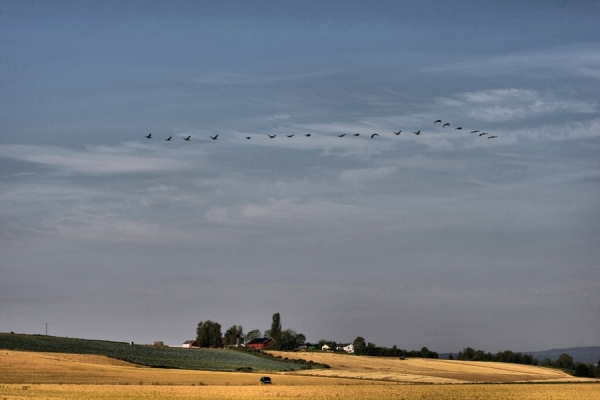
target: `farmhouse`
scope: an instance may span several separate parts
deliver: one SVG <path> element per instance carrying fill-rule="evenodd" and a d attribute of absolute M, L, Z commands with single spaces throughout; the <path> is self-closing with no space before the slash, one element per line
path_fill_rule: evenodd
<path fill-rule="evenodd" d="M 326 343 L 325 345 L 323 345 L 321 349 L 324 351 L 330 350 L 330 345 L 329 347 Z"/>
<path fill-rule="evenodd" d="M 196 340 L 188 340 L 184 342 L 182 346 L 184 348 L 197 348 L 199 347 Z"/>
<path fill-rule="evenodd" d="M 273 339 L 269 337 L 264 337 L 262 338 L 258 338 L 254 339 L 247 344 L 247 347 L 250 348 L 258 349 L 262 349 L 266 348 L 274 342 L 274 339 Z"/>
<path fill-rule="evenodd" d="M 353 344 L 351 343 L 347 344 L 338 344 L 336 348 L 336 350 L 342 350 L 347 352 L 348 353 L 354 353 Z"/>

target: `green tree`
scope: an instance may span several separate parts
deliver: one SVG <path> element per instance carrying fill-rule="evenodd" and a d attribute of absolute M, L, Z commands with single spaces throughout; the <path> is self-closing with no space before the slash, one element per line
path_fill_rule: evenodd
<path fill-rule="evenodd" d="M 243 341 L 243 328 L 240 324 L 240 326 L 232 325 L 225 333 L 224 338 L 227 345 L 232 346 L 236 346 L 242 343 Z"/>
<path fill-rule="evenodd" d="M 198 324 L 197 331 L 197 342 L 199 347 L 206 347 L 217 348 L 222 347 L 221 332 L 221 326 L 219 323 L 208 320 Z"/>
<path fill-rule="evenodd" d="M 588 366 L 587 364 L 579 362 L 576 362 L 574 366 L 574 376 L 579 377 L 593 377 L 594 373 L 593 369 L 594 368 L 590 369 L 591 365 Z"/>
<path fill-rule="evenodd" d="M 597 363 L 594 367 L 595 367 L 594 377 L 596 378 L 600 378 L 600 358 Z"/>
<path fill-rule="evenodd" d="M 559 368 L 568 369 L 574 369 L 574 365 L 573 358 L 569 355 L 566 353 L 562 353 L 558 358 L 555 363 L 555 366 Z"/>
<path fill-rule="evenodd" d="M 270 337 L 276 341 L 272 347 L 276 349 L 280 349 L 281 335 L 282 327 L 280 315 L 279 313 L 275 313 L 272 318 L 272 321 L 271 328 L 268 332 Z"/>
<path fill-rule="evenodd" d="M 354 353 L 357 355 L 365 355 L 366 353 L 367 346 L 364 338 L 359 336 L 353 342 Z"/>
<path fill-rule="evenodd" d="M 260 330 L 256 329 L 247 333 L 245 337 L 244 336 L 244 341 L 246 344 L 250 343 L 254 339 L 262 337 L 262 334 Z"/>

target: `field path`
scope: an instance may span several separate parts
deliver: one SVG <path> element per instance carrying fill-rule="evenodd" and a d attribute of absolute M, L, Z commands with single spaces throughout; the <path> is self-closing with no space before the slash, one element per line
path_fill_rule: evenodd
<path fill-rule="evenodd" d="M 308 360 L 329 365 L 331 369 L 321 370 L 308 370 L 292 372 L 286 374 L 332 377 L 340 377 L 369 380 L 378 380 L 409 383 L 468 383 L 491 382 L 497 383 L 504 382 L 571 382 L 594 381 L 587 378 L 577 378 L 555 369 L 525 365 L 494 362 L 477 362 L 431 359 L 411 358 L 406 360 L 390 357 L 374 357 L 315 352 L 298 352 L 294 353 L 270 351 L 269 353 L 283 358 Z"/>

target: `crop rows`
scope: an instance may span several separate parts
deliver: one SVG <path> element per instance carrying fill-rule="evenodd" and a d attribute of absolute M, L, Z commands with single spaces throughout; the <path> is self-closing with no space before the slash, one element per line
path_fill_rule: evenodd
<path fill-rule="evenodd" d="M 239 351 L 219 349 L 189 349 L 133 345 L 127 343 L 33 335 L 25 335 L 0 333 L 0 349 L 29 351 L 102 355 L 140 365 L 161 368 L 172 368 L 222 371 L 244 369 L 271 371 L 298 370 L 304 367 L 302 365 L 259 357 Z"/>

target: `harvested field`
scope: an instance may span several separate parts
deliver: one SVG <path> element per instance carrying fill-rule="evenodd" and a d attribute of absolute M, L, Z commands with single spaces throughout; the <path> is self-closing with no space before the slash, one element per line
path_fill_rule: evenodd
<path fill-rule="evenodd" d="M 459 400 L 467 399 L 541 400 L 584 399 L 600 398 L 600 384 L 475 384 L 459 385 L 399 385 L 395 384 L 347 386 L 307 386 L 299 387 L 274 385 L 270 386 L 237 387 L 217 386 L 192 387 L 188 386 L 127 386 L 105 385 L 0 385 L 0 398 L 15 399 L 121 399 L 143 400 L 160 398 L 165 399 L 312 399 L 454 399 Z"/>
<path fill-rule="evenodd" d="M 138 366 L 103 356 L 57 353 L 43 353 L 0 350 L 0 399 L 126 399 L 140 400 L 161 398 L 178 399 L 337 399 L 341 398 L 354 399 L 410 399 L 414 398 L 427 399 L 553 399 L 600 398 L 600 384 L 553 383 L 549 384 L 461 384 L 455 385 L 407 384 L 385 380 L 355 379 L 301 375 L 295 372 L 281 373 L 269 373 L 274 384 L 270 386 L 258 386 L 259 377 L 264 374 L 208 371 L 161 369 Z M 341 356 L 345 362 L 337 364 L 331 361 L 332 366 L 342 372 L 356 362 L 356 366 L 377 374 L 378 358 Z"/>
<path fill-rule="evenodd" d="M 329 365 L 331 369 L 298 371 L 289 374 L 313 376 L 340 377 L 369 380 L 378 380 L 408 383 L 467 383 L 490 382 L 496 383 L 511 382 L 575 382 L 594 381 L 588 378 L 577 378 L 555 369 L 525 365 L 491 362 L 474 362 L 418 358 L 403 360 L 397 358 L 357 356 L 329 353 L 305 352 L 292 353 L 270 351 L 271 354 L 292 359 L 299 358 Z"/>
<path fill-rule="evenodd" d="M 143 367 L 103 356 L 91 355 L 56 353 L 46 353 L 0 350 L 0 383 L 9 384 L 53 384 L 138 385 L 190 385 L 253 386 L 258 384 L 259 378 L 267 373 L 250 373 L 167 369 Z M 343 384 L 357 385 L 362 382 L 346 379 L 331 379 L 320 377 L 308 377 L 287 375 L 269 372 L 269 376 L 273 377 L 277 384 L 293 386 L 300 385 L 309 385 L 313 386 Z"/>

